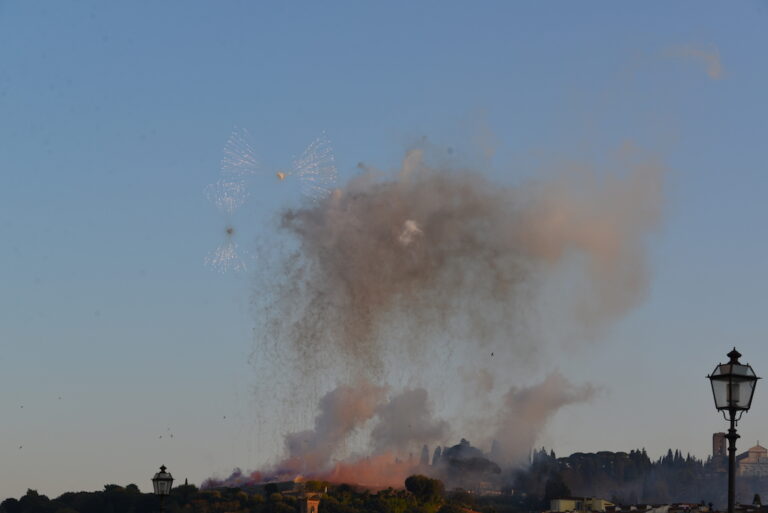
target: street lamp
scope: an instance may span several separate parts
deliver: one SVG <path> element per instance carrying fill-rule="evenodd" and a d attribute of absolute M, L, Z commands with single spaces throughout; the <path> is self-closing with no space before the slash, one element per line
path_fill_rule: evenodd
<path fill-rule="evenodd" d="M 166 496 L 170 494 L 173 478 L 171 474 L 167 472 L 165 466 L 161 464 L 160 472 L 156 473 L 152 479 L 155 494 L 160 497 L 160 511 L 163 512 L 164 500 Z"/>
<path fill-rule="evenodd" d="M 739 437 L 735 428 L 743 413 L 750 409 L 757 380 L 762 378 L 757 377 L 749 364 L 745 365 L 738 362 L 741 355 L 735 348 L 726 355 L 730 358 L 729 363 L 717 365 L 711 375 L 707 376 L 711 383 L 716 409 L 722 412 L 725 419 L 730 421 L 730 427 L 726 436 L 729 442 L 728 450 L 729 454 L 728 489 L 728 513 L 734 513 L 734 494 L 736 441 Z"/>

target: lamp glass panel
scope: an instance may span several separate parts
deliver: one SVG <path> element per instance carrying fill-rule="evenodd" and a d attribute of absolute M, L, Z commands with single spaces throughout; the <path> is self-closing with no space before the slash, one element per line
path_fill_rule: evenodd
<path fill-rule="evenodd" d="M 743 406 L 746 410 L 750 407 L 753 395 L 754 395 L 754 391 L 757 381 L 755 380 L 746 382 L 742 387 L 746 389 L 742 392 L 745 397 L 742 401 Z"/>
<path fill-rule="evenodd" d="M 719 409 L 728 408 L 728 381 L 715 379 L 712 379 L 711 382 L 716 408 Z"/>
<path fill-rule="evenodd" d="M 750 380 L 755 379 L 755 375 L 753 369 L 748 365 L 732 365 L 732 373 L 735 379 L 744 380 Z"/>

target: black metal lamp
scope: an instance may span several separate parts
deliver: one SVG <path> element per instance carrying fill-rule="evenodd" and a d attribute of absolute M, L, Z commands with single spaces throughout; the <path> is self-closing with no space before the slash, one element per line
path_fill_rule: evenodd
<path fill-rule="evenodd" d="M 727 355 L 730 359 L 728 363 L 717 365 L 714 371 L 707 377 L 710 379 L 716 408 L 724 413 L 731 410 L 741 413 L 750 409 L 756 383 L 758 379 L 750 365 L 741 364 L 738 359 L 742 356 L 735 348 Z"/>
<path fill-rule="evenodd" d="M 710 380 L 716 408 L 730 423 L 730 427 L 726 436 L 729 442 L 728 513 L 734 513 L 735 463 L 736 441 L 739 437 L 735 428 L 743 413 L 750 409 L 756 384 L 759 379 L 750 365 L 740 363 L 738 359 L 742 356 L 735 348 L 726 355 L 730 358 L 727 364 L 718 364 L 708 378 Z"/>
<path fill-rule="evenodd" d="M 155 474 L 152 480 L 154 491 L 155 494 L 160 497 L 160 511 L 163 512 L 164 498 L 170 494 L 173 478 L 171 474 L 166 471 L 166 466 L 161 465 L 159 472 Z"/>

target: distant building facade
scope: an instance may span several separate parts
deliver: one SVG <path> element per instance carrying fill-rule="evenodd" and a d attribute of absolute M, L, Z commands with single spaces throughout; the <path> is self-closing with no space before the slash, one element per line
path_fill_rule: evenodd
<path fill-rule="evenodd" d="M 737 472 L 739 476 L 758 477 L 763 477 L 768 476 L 768 449 L 758 444 L 736 457 Z"/>
<path fill-rule="evenodd" d="M 737 475 L 747 477 L 764 477 L 768 476 L 768 449 L 762 446 L 758 444 L 744 452 L 736 456 L 736 469 Z M 712 456 L 711 460 L 714 467 L 717 472 L 726 472 L 728 464 L 726 433 L 719 432 L 713 434 L 712 443 Z"/>

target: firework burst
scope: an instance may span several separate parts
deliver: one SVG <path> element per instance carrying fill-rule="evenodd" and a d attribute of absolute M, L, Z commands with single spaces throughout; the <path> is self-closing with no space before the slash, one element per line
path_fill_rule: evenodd
<path fill-rule="evenodd" d="M 205 258 L 205 264 L 220 272 L 248 270 L 234 239 L 235 231 L 230 221 L 232 216 L 247 200 L 249 196 L 248 187 L 249 179 L 263 171 L 256 154 L 253 138 L 248 130 L 236 127 L 225 144 L 220 169 L 220 178 L 205 188 L 205 193 L 209 200 L 226 216 L 227 220 L 223 242 Z M 309 144 L 300 156 L 295 158 L 288 169 L 275 171 L 275 175 L 280 182 L 288 181 L 295 177 L 299 184 L 302 195 L 316 201 L 322 200 L 333 192 L 338 178 L 333 150 L 330 142 L 324 133 Z"/>
<path fill-rule="evenodd" d="M 250 134 L 246 129 L 236 128 L 231 134 L 224 147 L 224 155 L 221 161 L 220 178 L 215 183 L 208 185 L 205 189 L 206 196 L 228 219 L 224 232 L 224 239 L 218 247 L 205 257 L 204 263 L 213 269 L 223 273 L 230 271 L 239 272 L 248 270 L 235 239 L 235 229 L 229 221 L 235 212 L 244 204 L 248 197 L 247 178 L 257 173 L 259 166 L 251 140 Z"/>
<path fill-rule="evenodd" d="M 223 273 L 230 271 L 237 272 L 247 271 L 247 265 L 238 248 L 238 244 L 234 239 L 235 231 L 232 226 L 225 227 L 225 239 L 220 245 L 205 258 L 205 263 L 213 269 Z"/>

